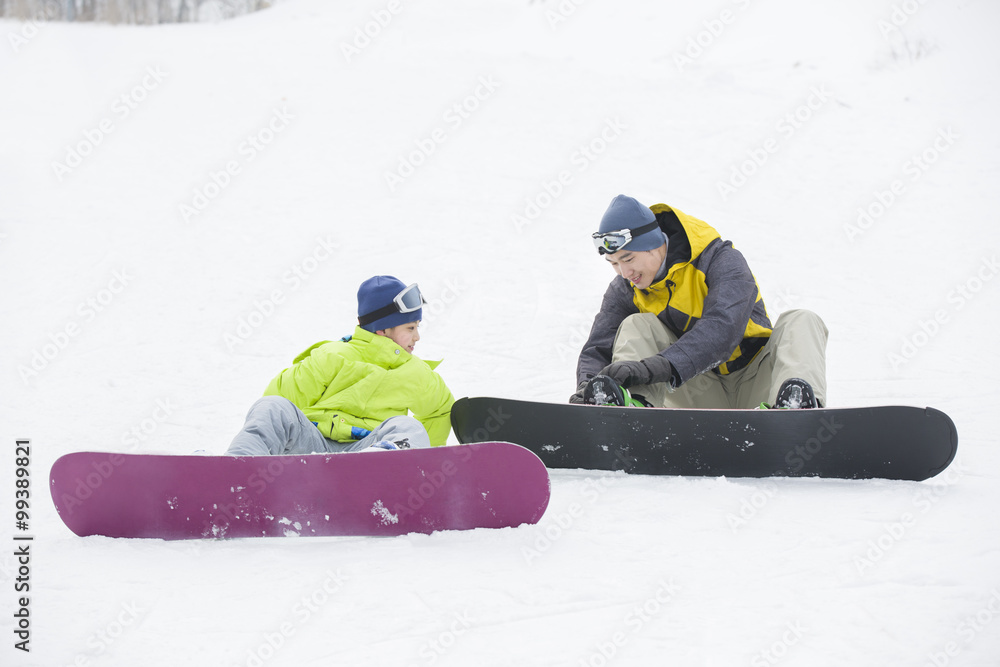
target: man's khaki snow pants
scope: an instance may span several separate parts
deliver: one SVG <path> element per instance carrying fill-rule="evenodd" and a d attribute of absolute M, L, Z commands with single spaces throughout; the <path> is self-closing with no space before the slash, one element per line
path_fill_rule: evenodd
<path fill-rule="evenodd" d="M 769 341 L 746 367 L 725 376 L 709 371 L 690 379 L 680 387 L 672 390 L 664 383 L 631 387 L 628 391 L 645 397 L 653 406 L 681 408 L 756 408 L 763 402 L 774 403 L 780 385 L 788 378 L 800 378 L 810 382 L 821 405 L 827 405 L 825 352 L 828 336 L 828 329 L 817 315 L 808 310 L 791 310 L 782 314 L 774 326 Z M 639 360 L 659 353 L 678 340 L 653 313 L 630 315 L 618 329 L 613 349 L 613 361 Z"/>

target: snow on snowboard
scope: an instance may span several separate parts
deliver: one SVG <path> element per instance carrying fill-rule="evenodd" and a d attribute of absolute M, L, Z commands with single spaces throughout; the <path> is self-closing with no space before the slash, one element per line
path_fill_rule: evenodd
<path fill-rule="evenodd" d="M 936 409 L 896 406 L 787 410 L 663 409 L 545 403 L 499 398 L 460 398 L 451 409 L 452 426 L 459 441 L 465 443 L 494 439 L 516 442 L 537 454 L 548 468 L 575 468 L 622 471 L 641 474 L 744 477 L 811 476 L 854 479 L 871 478 L 923 480 L 938 474 L 950 464 L 957 452 L 957 430 L 948 415 Z"/>
<path fill-rule="evenodd" d="M 549 501 L 549 474 L 537 456 L 520 446 L 502 441 L 424 449 L 296 456 L 229 457 L 78 452 L 60 457 L 53 465 L 50 476 L 51 495 L 62 520 L 75 534 L 172 539 L 278 536 L 393 536 L 407 533 L 506 527 L 539 521 Z"/>

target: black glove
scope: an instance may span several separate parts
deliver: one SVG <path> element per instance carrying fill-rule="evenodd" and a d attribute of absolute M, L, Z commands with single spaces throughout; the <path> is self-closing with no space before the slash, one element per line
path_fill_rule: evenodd
<path fill-rule="evenodd" d="M 628 388 L 632 386 L 659 383 L 669 383 L 673 374 L 672 366 L 665 358 L 659 355 L 655 355 L 639 361 L 623 361 L 613 363 L 602 370 L 601 374 L 612 378 L 624 388 Z"/>
<path fill-rule="evenodd" d="M 570 397 L 569 402 L 571 403 L 580 404 L 584 403 L 584 391 L 589 382 L 588 380 L 583 380 L 579 385 L 576 392 Z"/>

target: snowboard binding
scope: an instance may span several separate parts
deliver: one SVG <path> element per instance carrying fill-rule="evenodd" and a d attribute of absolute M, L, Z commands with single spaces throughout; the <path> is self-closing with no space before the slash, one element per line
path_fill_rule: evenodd
<path fill-rule="evenodd" d="M 821 407 L 812 387 L 807 381 L 799 378 L 791 378 L 784 381 L 779 388 L 774 405 L 762 403 L 761 407 L 767 409 L 812 409 Z"/>
<path fill-rule="evenodd" d="M 607 406 L 638 407 L 653 407 L 644 397 L 638 395 L 632 395 L 612 378 L 602 375 L 597 375 L 588 382 L 584 390 L 583 399 L 584 404 Z"/>

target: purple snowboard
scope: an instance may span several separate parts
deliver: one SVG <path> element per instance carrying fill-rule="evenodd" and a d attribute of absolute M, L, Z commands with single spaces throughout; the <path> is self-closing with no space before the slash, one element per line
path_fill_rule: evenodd
<path fill-rule="evenodd" d="M 52 498 L 63 521 L 75 534 L 172 539 L 278 536 L 391 536 L 409 533 L 506 527 L 539 521 L 549 501 L 549 473 L 535 454 L 517 445 L 501 441 L 427 449 L 295 456 L 234 457 L 215 456 L 184 456 L 79 452 L 60 457 L 52 467 L 50 479 Z"/>

